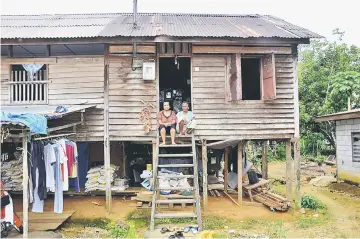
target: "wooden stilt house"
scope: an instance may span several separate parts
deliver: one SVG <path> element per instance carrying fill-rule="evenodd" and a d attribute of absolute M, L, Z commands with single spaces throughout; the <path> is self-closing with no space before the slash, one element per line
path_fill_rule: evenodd
<path fill-rule="evenodd" d="M 310 38 L 319 38 L 318 34 L 275 17 L 266 15 L 241 15 L 140 13 L 136 15 L 126 13 L 106 14 L 33 15 L 29 16 L 2 16 L 1 31 L 1 105 L 25 107 L 29 105 L 42 106 L 93 105 L 84 114 L 84 122 L 76 126 L 76 134 L 71 137 L 78 141 L 100 142 L 104 144 L 104 167 L 110 167 L 110 143 L 115 142 L 140 142 L 153 144 L 156 150 L 158 139 L 156 116 L 164 101 L 170 100 L 173 108 L 178 107 L 178 101 L 187 101 L 196 117 L 197 125 L 194 135 L 194 142 L 203 146 L 203 163 L 204 187 L 207 187 L 206 174 L 207 146 L 238 144 L 240 149 L 244 140 L 278 140 L 287 142 L 288 176 L 288 195 L 291 199 L 291 143 L 294 142 L 295 160 L 299 165 L 299 113 L 297 63 L 297 45 L 310 43 Z M 29 76 L 22 64 L 37 64 L 41 66 L 34 78 Z M 110 180 L 107 184 L 107 206 L 110 211 L 111 195 Z M 241 177 L 239 177 L 239 202 L 241 199 Z M 207 190 L 204 190 L 204 207 L 207 201 Z M 299 167 L 295 175 L 299 181 Z M 266 153 L 263 162 L 266 166 Z M 238 159 L 241 164 L 241 157 L 239 153 Z"/>

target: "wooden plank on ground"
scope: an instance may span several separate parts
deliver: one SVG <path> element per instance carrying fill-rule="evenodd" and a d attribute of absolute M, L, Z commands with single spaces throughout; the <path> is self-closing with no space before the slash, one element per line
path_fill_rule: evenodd
<path fill-rule="evenodd" d="M 67 220 L 74 214 L 74 211 L 65 211 L 61 214 L 51 212 L 37 213 L 29 212 L 29 230 L 32 231 L 38 231 L 55 230 L 57 229 Z M 16 213 L 20 218 L 22 221 L 23 217 L 23 212 Z"/>

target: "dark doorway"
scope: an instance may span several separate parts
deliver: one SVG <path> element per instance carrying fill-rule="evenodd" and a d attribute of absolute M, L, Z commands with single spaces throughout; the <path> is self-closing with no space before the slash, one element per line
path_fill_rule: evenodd
<path fill-rule="evenodd" d="M 171 107 L 176 113 L 181 110 L 181 104 L 185 101 L 189 103 L 190 111 L 191 109 L 191 59 L 188 57 L 171 57 L 167 58 L 160 58 L 159 63 L 159 87 L 160 92 L 159 96 L 160 108 L 161 110 L 163 107 L 163 102 L 166 101 L 170 103 Z"/>

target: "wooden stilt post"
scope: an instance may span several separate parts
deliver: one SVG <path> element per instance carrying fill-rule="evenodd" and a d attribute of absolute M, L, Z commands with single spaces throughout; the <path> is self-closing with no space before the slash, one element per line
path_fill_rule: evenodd
<path fill-rule="evenodd" d="M 156 170 L 157 165 L 156 162 L 157 156 L 156 152 L 157 150 L 156 145 L 156 141 L 153 141 L 152 146 L 152 166 L 153 170 Z"/>
<path fill-rule="evenodd" d="M 300 142 L 298 141 L 294 143 L 294 162 L 295 166 L 296 184 L 296 197 L 295 204 L 296 208 L 301 208 L 301 190 L 300 192 L 301 175 L 300 166 L 301 168 L 300 151 Z"/>
<path fill-rule="evenodd" d="M 268 179 L 268 145 L 269 145 L 267 140 L 263 142 L 262 149 L 262 176 L 264 179 Z"/>
<path fill-rule="evenodd" d="M 238 144 L 238 164 L 237 162 L 238 170 L 238 203 L 242 206 L 243 193 L 242 189 L 243 183 L 242 179 L 243 169 L 243 143 L 241 140 Z"/>
<path fill-rule="evenodd" d="M 207 150 L 206 139 L 202 140 L 202 157 L 203 175 L 203 200 L 204 210 L 207 210 L 208 204 L 208 190 L 207 175 L 207 161 L 208 163 L 207 156 Z"/>
<path fill-rule="evenodd" d="M 224 163 L 224 191 L 227 192 L 228 186 L 228 167 L 229 151 L 230 150 L 227 146 L 227 148 L 225 148 L 224 157 L 225 162 Z"/>
<path fill-rule="evenodd" d="M 106 208 L 109 213 L 111 210 L 111 202 L 112 198 L 111 191 L 111 179 L 110 156 L 110 152 L 109 129 L 109 76 L 109 64 L 108 60 L 109 52 L 109 46 L 107 45 L 105 46 L 104 61 L 104 164 L 105 168 L 106 194 Z"/>
<path fill-rule="evenodd" d="M 23 238 L 28 238 L 28 233 L 29 229 L 28 225 L 28 209 L 29 205 L 28 192 L 28 183 L 29 181 L 28 166 L 27 139 L 28 133 L 25 131 L 22 132 L 23 138 L 22 143 L 23 153 L 22 151 L 23 157 Z"/>
<path fill-rule="evenodd" d="M 287 140 L 286 143 L 286 195 L 287 199 L 290 201 L 291 205 L 293 201 L 292 198 L 292 165 L 291 148 L 291 144 L 290 140 Z"/>

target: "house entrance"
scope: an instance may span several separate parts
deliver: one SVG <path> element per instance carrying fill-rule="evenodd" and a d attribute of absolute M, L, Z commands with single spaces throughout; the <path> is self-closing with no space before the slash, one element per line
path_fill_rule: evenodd
<path fill-rule="evenodd" d="M 182 102 L 186 101 L 189 105 L 191 111 L 191 107 L 191 58 L 189 57 L 165 57 L 159 59 L 159 91 L 160 89 L 159 97 L 160 109 L 163 109 L 163 102 L 169 102 L 171 107 L 176 113 L 181 111 Z"/>

